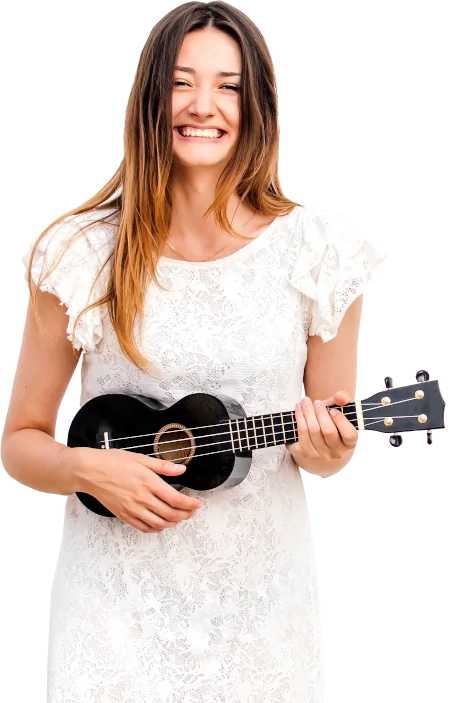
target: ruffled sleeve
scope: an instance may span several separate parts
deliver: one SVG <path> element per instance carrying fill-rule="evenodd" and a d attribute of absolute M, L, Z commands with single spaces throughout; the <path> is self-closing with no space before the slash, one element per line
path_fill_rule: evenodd
<path fill-rule="evenodd" d="M 366 286 L 372 279 L 372 272 L 385 257 L 385 253 L 377 249 L 364 237 L 352 231 L 350 224 L 339 213 L 321 209 L 313 209 L 304 207 L 300 224 L 301 247 L 297 255 L 290 283 L 312 301 L 309 326 L 309 335 L 319 335 L 325 343 L 334 338 L 346 311 L 352 302 L 363 293 Z"/>
<path fill-rule="evenodd" d="M 113 248 L 114 236 L 117 228 L 113 224 L 97 222 L 105 213 L 98 213 L 98 218 L 93 212 L 69 216 L 51 228 L 39 243 L 35 253 L 31 271 L 32 279 L 36 285 L 43 276 L 51 271 L 40 284 L 40 290 L 54 294 L 59 298 L 60 304 L 66 306 L 66 312 L 69 317 L 67 332 L 68 338 L 76 349 L 82 349 L 86 352 L 93 351 L 102 338 L 103 331 L 102 322 L 107 313 L 106 305 L 96 307 L 85 313 L 80 319 L 73 334 L 76 318 L 83 309 L 106 293 L 107 277 L 110 266 L 106 265 L 93 290 L 92 287 L 100 270 L 107 260 Z M 26 281 L 33 247 L 32 242 L 21 260 L 26 268 L 24 276 Z M 81 227 L 91 221 L 95 222 L 81 232 Z"/>

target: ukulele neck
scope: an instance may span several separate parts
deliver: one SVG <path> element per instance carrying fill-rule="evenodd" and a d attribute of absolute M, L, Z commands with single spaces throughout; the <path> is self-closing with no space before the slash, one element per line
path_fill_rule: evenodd
<path fill-rule="evenodd" d="M 285 411 L 276 413 L 231 419 L 229 423 L 230 439 L 234 453 L 272 446 L 294 443 L 298 441 L 298 431 L 296 422 L 295 411 Z M 334 408 L 344 413 L 348 420 L 358 429 L 358 424 L 355 403 L 349 403 L 344 406 L 330 405 L 327 409 Z"/>

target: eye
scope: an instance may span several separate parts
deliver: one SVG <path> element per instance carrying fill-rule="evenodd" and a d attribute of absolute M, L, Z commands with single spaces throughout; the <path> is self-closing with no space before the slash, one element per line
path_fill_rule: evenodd
<path fill-rule="evenodd" d="M 229 84 L 221 86 L 221 88 L 227 88 L 237 92 L 239 91 L 240 86 L 235 84 Z M 182 80 L 175 80 L 174 83 L 175 86 L 186 86 L 189 84 L 188 83 Z"/>

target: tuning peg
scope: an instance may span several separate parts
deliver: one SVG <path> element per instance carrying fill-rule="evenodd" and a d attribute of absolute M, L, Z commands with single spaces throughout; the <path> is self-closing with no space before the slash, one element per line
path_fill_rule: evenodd
<path fill-rule="evenodd" d="M 428 381 L 430 377 L 429 373 L 425 370 L 421 370 L 416 373 L 416 379 L 418 383 L 422 383 Z"/>
<path fill-rule="evenodd" d="M 427 430 L 427 444 L 430 445 L 432 444 L 432 432 L 431 430 Z"/>
<path fill-rule="evenodd" d="M 390 443 L 393 447 L 398 447 L 402 445 L 403 439 L 400 434 L 394 433 L 396 434 L 391 435 L 389 439 Z"/>
<path fill-rule="evenodd" d="M 391 377 L 385 377 L 384 381 L 387 389 L 389 389 L 393 388 L 393 381 Z"/>

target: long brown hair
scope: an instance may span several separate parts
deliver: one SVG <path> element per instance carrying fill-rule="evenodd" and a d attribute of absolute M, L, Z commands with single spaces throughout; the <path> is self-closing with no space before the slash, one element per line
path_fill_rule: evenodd
<path fill-rule="evenodd" d="M 110 256 L 108 284 L 105 295 L 83 309 L 76 321 L 91 308 L 106 304 L 122 351 L 140 370 L 148 372 L 149 364 L 135 344 L 134 319 L 142 316 L 147 287 L 152 280 L 161 288 L 156 272 L 158 261 L 169 233 L 172 210 L 170 179 L 173 156 L 172 133 L 172 89 L 175 61 L 186 34 L 194 30 L 212 27 L 223 31 L 236 40 L 241 50 L 242 62 L 239 139 L 236 148 L 218 180 L 214 200 L 204 216 L 213 212 L 218 227 L 239 239 L 245 239 L 232 228 L 226 213 L 227 203 L 232 193 L 237 193 L 242 201 L 263 214 L 276 217 L 287 214 L 297 204 L 283 195 L 278 176 L 279 133 L 276 80 L 272 60 L 263 35 L 251 20 L 241 11 L 225 2 L 188 2 L 173 9 L 154 26 L 141 53 L 126 111 L 124 133 L 124 157 L 117 171 L 107 184 L 89 200 L 58 218 L 47 227 L 36 242 L 31 255 L 31 264 L 38 243 L 50 229 L 67 217 L 93 211 L 102 211 L 102 221 L 109 217 L 107 209 L 111 208 L 118 216 L 114 250 Z M 52 268 L 39 279 L 33 300 L 35 314 L 37 290 Z M 28 282 L 32 296 L 31 271 L 29 267 Z"/>

